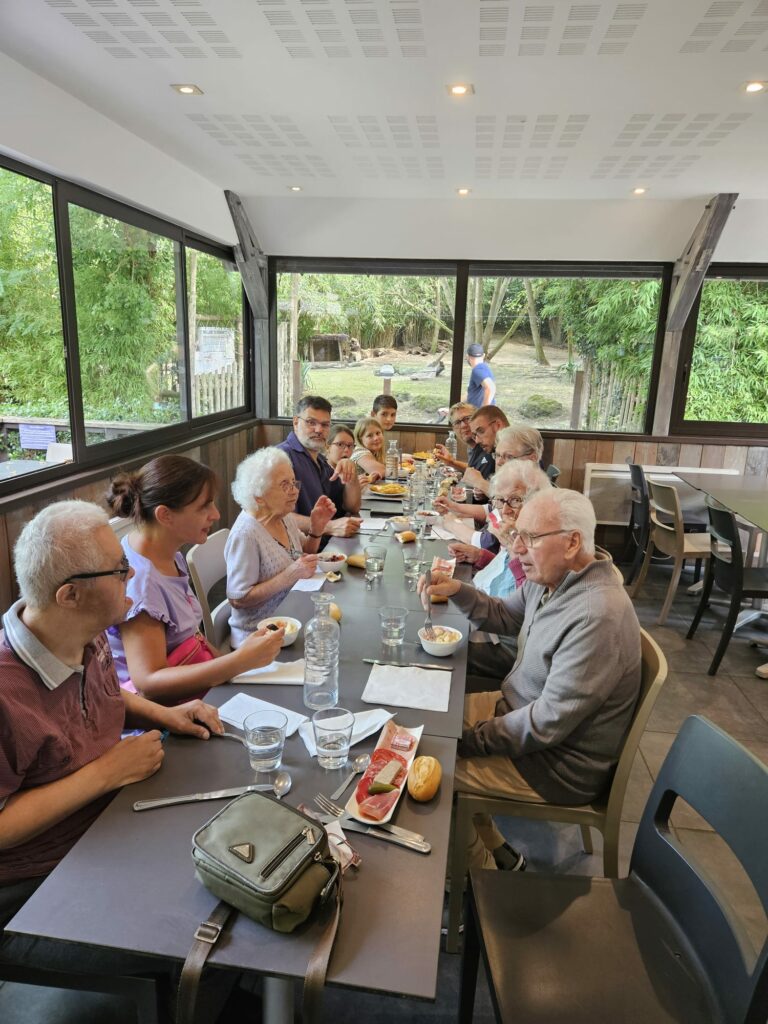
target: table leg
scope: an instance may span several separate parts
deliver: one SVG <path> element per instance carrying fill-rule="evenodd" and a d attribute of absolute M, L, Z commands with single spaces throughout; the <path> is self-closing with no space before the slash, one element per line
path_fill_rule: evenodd
<path fill-rule="evenodd" d="M 265 976 L 263 980 L 264 1006 L 264 1024 L 293 1024 L 294 1014 L 293 981 L 289 979 L 270 976 Z"/>

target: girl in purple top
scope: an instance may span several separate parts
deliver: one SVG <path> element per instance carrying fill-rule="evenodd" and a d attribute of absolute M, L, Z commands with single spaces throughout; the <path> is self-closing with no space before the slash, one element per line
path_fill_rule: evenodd
<path fill-rule="evenodd" d="M 222 654 L 210 646 L 211 660 L 172 665 L 172 652 L 199 632 L 202 610 L 190 587 L 186 564 L 179 550 L 182 546 L 203 543 L 220 516 L 215 503 L 216 477 L 211 469 L 183 456 L 169 455 L 157 458 L 137 472 L 124 474 L 113 480 L 106 500 L 115 515 L 133 518 L 137 528 L 123 540 L 123 549 L 136 574 L 128 583 L 127 594 L 134 602 L 123 623 L 107 631 L 121 685 L 162 703 L 175 704 L 250 669 L 265 666 L 274 660 L 282 644 L 283 630 L 254 632 L 235 653 Z"/>

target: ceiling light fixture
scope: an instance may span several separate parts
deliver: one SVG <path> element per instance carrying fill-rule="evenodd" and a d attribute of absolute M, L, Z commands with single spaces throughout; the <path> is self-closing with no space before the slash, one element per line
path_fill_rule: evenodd
<path fill-rule="evenodd" d="M 180 84 L 172 84 L 171 88 L 180 94 L 185 95 L 203 95 L 203 92 L 197 85 L 186 83 Z"/>
<path fill-rule="evenodd" d="M 763 92 L 766 88 L 766 83 L 762 81 L 753 81 L 747 83 L 744 87 L 745 92 L 749 94 Z"/>
<path fill-rule="evenodd" d="M 288 189 L 293 192 L 300 192 L 302 191 L 302 187 L 298 185 L 291 185 L 287 187 L 289 188 Z"/>
<path fill-rule="evenodd" d="M 458 196 L 466 196 L 470 194 L 471 190 L 466 187 L 460 187 L 456 189 Z"/>
<path fill-rule="evenodd" d="M 632 190 L 634 195 L 644 195 L 647 191 L 647 187 L 638 186 Z"/>
<path fill-rule="evenodd" d="M 457 97 L 463 97 L 467 95 L 473 95 L 475 91 L 474 85 L 467 83 L 456 83 L 446 86 L 446 87 L 450 95 Z"/>

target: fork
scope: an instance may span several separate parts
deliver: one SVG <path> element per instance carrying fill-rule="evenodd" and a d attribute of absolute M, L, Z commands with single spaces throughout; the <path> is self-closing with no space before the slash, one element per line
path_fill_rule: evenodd
<path fill-rule="evenodd" d="M 353 817 L 344 808 L 332 801 L 323 794 L 318 794 L 314 797 L 314 801 L 320 809 L 338 819 L 343 823 L 343 819 Z M 399 827 L 388 823 L 376 822 L 370 822 L 371 826 L 405 838 L 424 842 L 423 835 Z"/>
<path fill-rule="evenodd" d="M 431 613 L 431 607 L 429 595 L 427 593 L 427 613 L 423 629 L 424 638 L 429 641 L 437 639 L 433 627 Z M 425 582 L 424 589 L 425 595 L 428 588 L 431 584 L 431 569 L 427 569 L 425 576 Z"/>

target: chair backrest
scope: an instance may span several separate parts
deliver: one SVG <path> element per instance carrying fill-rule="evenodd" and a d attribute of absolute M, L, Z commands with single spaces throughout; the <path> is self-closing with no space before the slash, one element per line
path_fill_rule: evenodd
<path fill-rule="evenodd" d="M 557 486 L 557 480 L 561 474 L 561 472 L 558 467 L 553 464 L 550 464 L 545 471 L 547 476 L 549 479 L 552 486 L 555 487 Z"/>
<path fill-rule="evenodd" d="M 665 554 L 674 555 L 681 551 L 684 544 L 684 527 L 677 489 L 673 486 L 661 483 L 650 478 L 648 479 L 651 522 L 651 534 L 654 545 Z"/>
<path fill-rule="evenodd" d="M 48 463 L 57 464 L 69 462 L 73 461 L 73 447 L 71 443 L 57 442 L 51 442 L 46 449 L 45 461 Z"/>
<path fill-rule="evenodd" d="M 130 532 L 136 527 L 133 519 L 116 516 L 109 519 L 109 525 L 117 537 L 121 541 Z"/>
<path fill-rule="evenodd" d="M 631 487 L 631 511 L 630 526 L 632 530 L 646 530 L 650 522 L 649 497 L 648 486 L 642 465 L 629 463 Z"/>
<path fill-rule="evenodd" d="M 229 621 L 232 609 L 229 601 L 225 599 L 221 602 L 211 611 L 212 631 L 212 635 L 207 637 L 210 642 L 220 651 L 225 653 L 231 649 Z"/>
<path fill-rule="evenodd" d="M 637 834 L 629 872 L 652 891 L 685 936 L 691 952 L 708 980 L 718 1013 L 712 1018 L 732 1024 L 764 1024 L 768 1016 L 768 938 L 756 953 L 739 918 L 712 872 L 702 873 L 691 850 L 670 831 L 669 817 L 678 795 L 703 816 L 742 864 L 765 910 L 768 914 L 768 768 L 737 742 L 706 719 L 694 715 L 685 721 L 663 764 L 647 802 Z"/>
<path fill-rule="evenodd" d="M 619 820 L 632 767 L 640 741 L 657 699 L 666 680 L 668 671 L 667 661 L 660 647 L 646 631 L 641 628 L 640 632 L 641 646 L 641 683 L 633 718 L 614 775 L 608 796 L 606 816 L 610 818 L 614 816 Z"/>
<path fill-rule="evenodd" d="M 733 513 L 708 498 L 707 507 L 709 519 L 708 531 L 711 539 L 711 570 L 714 575 L 714 580 L 719 588 L 729 593 L 743 588 L 743 577 L 744 563 L 739 532 Z"/>
<path fill-rule="evenodd" d="M 203 620 L 205 636 L 214 645 L 214 629 L 208 597 L 209 592 L 213 586 L 226 576 L 226 565 L 224 550 L 230 529 L 224 528 L 210 535 L 204 544 L 194 545 L 188 552 L 186 556 L 194 589 L 203 611 Z"/>

